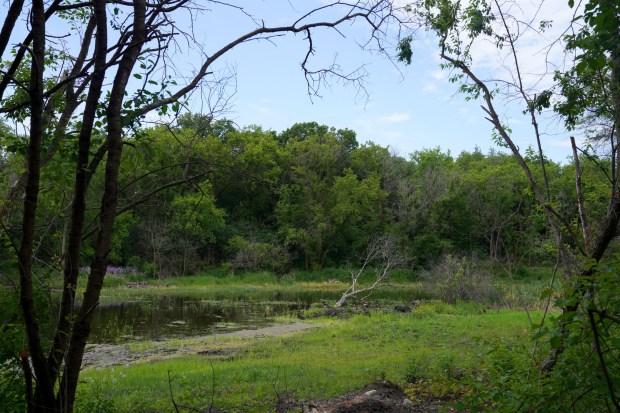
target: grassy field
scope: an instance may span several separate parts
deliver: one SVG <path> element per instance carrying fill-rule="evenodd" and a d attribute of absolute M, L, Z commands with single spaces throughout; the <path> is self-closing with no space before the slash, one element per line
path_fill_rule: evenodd
<path fill-rule="evenodd" d="M 411 397 L 434 397 L 463 402 L 480 390 L 493 391 L 486 378 L 517 377 L 539 363 L 531 339 L 533 333 L 531 325 L 540 321 L 545 302 L 537 299 L 550 280 L 549 269 L 534 269 L 528 274 L 513 278 L 494 275 L 492 291 L 481 302 L 446 304 L 432 286 L 409 270 L 394 274 L 384 291 L 400 292 L 400 298 L 379 299 L 379 308 L 390 308 L 397 304 L 410 304 L 412 299 L 421 299 L 422 304 L 411 313 L 385 312 L 381 309 L 343 319 L 325 318 L 307 318 L 306 322 L 323 324 L 320 328 L 276 337 L 253 339 L 227 338 L 179 338 L 162 342 L 133 342 L 129 350 L 139 353 L 155 348 L 188 348 L 192 351 L 181 356 L 156 358 L 112 367 L 85 369 L 81 376 L 77 412 L 175 412 L 173 400 L 178 404 L 202 411 L 212 405 L 226 411 L 260 412 L 273 411 L 277 397 L 291 396 L 298 400 L 323 399 L 357 390 L 375 379 L 388 379 L 403 386 Z M 139 296 L 161 294 L 200 297 L 204 299 L 244 299 L 271 300 L 274 295 L 319 292 L 332 300 L 346 289 L 347 271 L 327 270 L 319 273 L 296 272 L 280 278 L 268 273 L 229 274 L 218 271 L 195 276 L 166 279 L 147 279 L 139 275 L 108 276 L 102 296 L 103 303 L 131 300 Z"/>
<path fill-rule="evenodd" d="M 291 395 L 298 399 L 321 399 L 355 390 L 376 379 L 388 379 L 403 385 L 412 396 L 428 396 L 463 399 L 473 383 L 498 363 L 497 349 L 509 347 L 512 353 L 501 355 L 501 363 L 520 363 L 527 356 L 531 333 L 528 316 L 522 311 L 500 309 L 491 311 L 472 304 L 447 305 L 440 302 L 426 302 L 410 314 L 376 312 L 345 319 L 317 319 L 326 326 L 310 331 L 241 343 L 237 340 L 214 342 L 205 345 L 204 350 L 229 348 L 233 350 L 217 352 L 224 355 L 190 355 L 169 359 L 84 371 L 79 391 L 80 411 L 92 411 L 95 407 L 120 411 L 174 411 L 171 394 L 177 404 L 203 410 L 211 405 L 221 409 L 256 412 L 273 411 L 277 397 Z M 529 315 L 536 321 L 542 314 L 535 312 Z"/>

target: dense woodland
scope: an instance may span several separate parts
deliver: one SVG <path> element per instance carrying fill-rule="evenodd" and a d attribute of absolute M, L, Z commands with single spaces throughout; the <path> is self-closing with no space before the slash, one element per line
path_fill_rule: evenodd
<path fill-rule="evenodd" d="M 420 150 L 405 157 L 370 142 L 359 144 L 354 130 L 339 130 L 312 122 L 296 124 L 281 133 L 266 131 L 255 125 L 239 129 L 227 120 L 214 121 L 202 115 L 184 115 L 177 124 L 135 129 L 127 140 L 119 180 L 119 212 L 109 259 L 112 266 L 132 266 L 155 277 L 186 275 L 214 266 L 227 265 L 233 270 L 271 270 L 281 274 L 296 268 L 311 269 L 357 265 L 369 239 L 376 234 L 392 234 L 418 267 L 433 264 L 442 254 L 453 253 L 489 258 L 512 276 L 520 266 L 550 264 L 557 255 L 544 217 L 513 157 L 494 149 L 485 154 L 479 149 L 455 155 L 437 148 Z M 66 157 L 53 159 L 45 169 L 40 208 L 45 215 L 37 229 L 37 258 L 59 268 L 65 242 L 56 242 L 66 236 L 72 177 L 70 163 L 74 156 L 68 146 Z M 575 202 L 574 165 L 545 160 L 556 208 L 576 226 L 578 214 Z M 604 211 L 606 161 L 586 153 L 581 157 L 586 203 L 591 211 Z M 24 140 L 7 136 L 4 144 L 15 149 L 2 158 L 3 194 L 7 192 L 21 166 L 20 144 Z M 97 203 L 103 178 L 99 174 L 92 178 L 91 204 Z M 20 213 L 18 206 L 8 210 L 7 227 L 16 227 Z M 88 206 L 86 234 L 91 234 L 98 210 Z M 539 161 L 533 150 L 528 151 L 527 162 L 537 171 Z M 2 254 L 10 260 L 11 251 L 7 244 Z M 601 217 L 591 216 L 594 226 Z"/>

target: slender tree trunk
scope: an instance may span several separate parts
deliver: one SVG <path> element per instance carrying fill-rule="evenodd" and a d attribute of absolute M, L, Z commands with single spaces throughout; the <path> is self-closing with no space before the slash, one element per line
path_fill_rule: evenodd
<path fill-rule="evenodd" d="M 5 49 L 8 44 L 11 34 L 14 28 L 15 24 L 19 17 L 23 8 L 24 0 L 14 0 L 10 6 L 2 28 L 0 32 L 0 57 L 4 54 Z"/>
<path fill-rule="evenodd" d="M 74 312 L 75 294 L 80 264 L 81 238 L 83 230 L 86 208 L 86 196 L 88 185 L 88 167 L 92 133 L 98 104 L 105 75 L 107 48 L 107 29 L 106 0 L 96 0 L 94 9 L 97 31 L 94 57 L 95 65 L 82 119 L 82 126 L 78 140 L 78 150 L 73 201 L 68 240 L 68 246 L 64 262 L 64 278 L 63 289 L 56 330 L 52 347 L 48 356 L 49 374 L 53 383 L 58 376 L 60 364 L 64 358 L 71 331 Z"/>
<path fill-rule="evenodd" d="M 101 203 L 99 232 L 94 247 L 94 255 L 91 265 L 91 270 L 83 300 L 74 325 L 65 365 L 65 369 L 59 392 L 59 396 L 65 400 L 65 408 L 68 413 L 72 412 L 84 351 L 89 334 L 93 312 L 98 303 L 107 267 L 107 256 L 111 248 L 111 242 L 117 207 L 117 199 L 118 181 L 122 151 L 122 123 L 121 112 L 125 91 L 129 78 L 146 38 L 146 4 L 144 0 L 134 0 L 133 30 L 132 39 L 119 64 L 113 84 L 107 111 L 108 121 L 108 130 L 107 145 L 108 155 L 106 164 L 104 190 Z"/>
<path fill-rule="evenodd" d="M 36 211 L 38 203 L 43 129 L 43 112 L 44 108 L 43 93 L 43 78 L 45 51 L 45 16 L 43 0 L 33 0 L 31 18 L 33 46 L 32 51 L 31 76 L 29 93 L 31 101 L 30 110 L 30 134 L 27 161 L 28 172 L 27 172 L 22 226 L 22 237 L 18 255 L 20 276 L 20 304 L 24 320 L 28 346 L 37 383 L 38 397 L 28 403 L 36 403 L 28 408 L 41 405 L 46 407 L 42 411 L 53 411 L 54 405 L 53 386 L 48 375 L 47 363 L 40 338 L 39 325 L 35 311 L 32 277 L 32 258 Z"/>

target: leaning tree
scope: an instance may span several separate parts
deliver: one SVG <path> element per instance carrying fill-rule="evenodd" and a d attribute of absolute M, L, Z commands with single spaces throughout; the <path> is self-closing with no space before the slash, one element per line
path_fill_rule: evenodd
<path fill-rule="evenodd" d="M 315 68 L 312 59 L 317 44 L 314 40 L 318 31 L 332 31 L 338 36 L 355 22 L 367 26 L 367 46 L 382 50 L 391 26 L 400 27 L 399 10 L 388 0 L 365 0 L 348 3 L 339 1 L 329 2 L 291 18 L 289 25 L 271 26 L 233 2 L 178 0 L 138 0 L 122 1 L 16 0 L 3 5 L 6 15 L 0 34 L 0 112 L 16 132 L 10 144 L 2 148 L 3 157 L 10 151 L 23 155 L 23 173 L 13 176 L 0 208 L 0 218 L 14 246 L 19 275 L 17 287 L 25 334 L 25 349 L 21 354 L 28 411 L 72 411 L 83 357 L 94 309 L 99 304 L 116 215 L 121 211 L 118 200 L 119 171 L 123 149 L 133 130 L 145 116 L 164 116 L 181 112 L 185 101 L 196 91 L 221 97 L 226 76 L 215 69 L 232 51 L 250 42 L 265 41 L 276 42 L 279 36 L 297 34 L 304 37 L 307 46 L 302 53 L 301 69 L 311 94 L 332 78 L 363 86 L 358 72 L 341 72 L 338 65 Z M 63 279 L 61 296 L 52 323 L 52 335 L 48 337 L 41 327 L 42 319 L 35 306 L 34 287 L 38 270 L 34 246 L 41 218 L 38 211 L 45 170 L 60 156 L 74 164 L 73 187 L 65 214 L 69 219 L 61 258 Z M 205 14 L 232 11 L 253 25 L 250 30 L 217 48 L 199 42 L 197 33 Z M 104 176 L 96 229 L 86 230 L 87 195 L 93 195 L 91 181 L 98 170 Z M 92 235 L 92 259 L 83 296 L 77 306 L 76 290 L 85 242 L 90 242 Z M 179 59 L 192 51 L 198 51 L 195 57 L 199 63 L 194 71 L 189 72 Z M 16 211 L 21 212 L 18 233 L 12 233 L 5 223 Z M 221 40 L 225 33 L 209 33 Z"/>
<path fill-rule="evenodd" d="M 554 327 L 539 326 L 540 334 L 548 333 L 551 354 L 539 365 L 543 378 L 539 383 L 555 383 L 559 386 L 540 386 L 550 405 L 564 398 L 573 410 L 580 405 L 596 408 L 588 403 L 600 397 L 609 410 L 620 410 L 618 391 L 620 373 L 618 359 L 619 354 L 620 292 L 618 285 L 618 259 L 604 259 L 617 233 L 620 214 L 620 3 L 612 0 L 590 0 L 576 4 L 569 0 L 568 5 L 510 0 L 473 0 L 465 3 L 451 0 L 430 0 L 411 4 L 409 11 L 424 20 L 426 27 L 438 41 L 440 59 L 467 100 L 480 100 L 482 112 L 493 128 L 496 142 L 511 152 L 527 178 L 532 193 L 546 217 L 554 237 L 564 287 L 556 304 L 563 310 Z M 544 154 L 545 139 L 557 139 L 557 135 L 550 134 L 550 124 L 563 127 L 563 135 L 573 151 L 576 217 L 569 216 L 559 208 L 561 194 L 550 183 L 547 172 L 548 164 Z M 584 162 L 607 180 L 607 203 L 600 211 L 594 209 L 599 205 L 586 198 L 583 184 Z M 532 146 L 528 149 L 520 147 L 512 127 L 529 122 Z M 402 38 L 399 47 L 399 60 L 411 62 L 413 37 Z M 516 114 L 524 116 L 527 122 L 513 122 Z M 543 293 L 543 298 L 551 298 L 552 288 Z M 546 409 L 539 397 L 537 408 Z M 561 362 L 562 370 L 551 375 Z"/>

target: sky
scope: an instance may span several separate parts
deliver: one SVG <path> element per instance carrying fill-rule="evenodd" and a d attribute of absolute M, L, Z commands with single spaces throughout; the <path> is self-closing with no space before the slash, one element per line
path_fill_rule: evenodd
<path fill-rule="evenodd" d="M 309 96 L 300 64 L 307 50 L 307 44 L 301 35 L 245 44 L 231 53 L 219 64 L 236 70 L 236 89 L 226 116 L 241 126 L 255 124 L 279 132 L 298 122 L 314 121 L 330 126 L 355 130 L 359 143 L 370 141 L 388 147 L 401 156 L 406 157 L 414 151 L 437 147 L 456 156 L 462 151 L 472 151 L 477 147 L 485 153 L 491 148 L 499 149 L 492 139 L 492 128 L 480 106 L 481 102 L 465 101 L 465 96 L 456 92 L 458 86 L 448 81 L 450 73 L 441 69 L 436 42 L 428 33 L 418 32 L 414 38 L 412 66 L 406 66 L 378 53 L 361 49 L 358 44 L 366 38 L 367 29 L 358 23 L 342 28 L 343 36 L 333 31 L 315 34 L 313 64 L 316 68 L 336 60 L 346 72 L 363 65 L 367 75 L 365 82 L 366 95 L 362 94 L 352 85 L 343 85 L 337 82 L 320 90 L 321 97 Z M 540 77 L 535 75 L 544 71 L 546 52 L 543 47 L 571 17 L 573 12 L 563 0 L 551 0 L 539 13 L 538 19 L 557 20 L 545 39 L 526 37 L 521 40 L 524 78 L 529 74 L 532 82 Z M 303 1 L 255 0 L 246 12 L 263 19 L 266 26 L 285 24 L 308 9 L 326 2 L 307 0 Z M 522 149 L 535 143 L 529 116 L 522 115 L 523 106 L 499 101 L 498 110 L 512 130 L 515 141 Z M 226 18 L 215 9 L 198 18 L 222 34 L 222 43 L 233 38 L 236 32 L 242 32 L 253 23 L 244 14 L 231 12 Z M 558 132 L 558 120 L 550 119 L 541 123 L 543 148 L 548 156 L 563 163 L 572 153 L 567 135 Z M 500 55 L 494 45 L 483 45 L 475 51 L 476 69 L 495 78 L 507 75 L 505 57 Z M 533 10 L 527 0 L 520 0 L 521 6 L 517 11 Z M 396 52 L 393 44 L 385 50 L 393 56 Z M 548 79 L 537 87 L 542 88 L 548 84 Z"/>
<path fill-rule="evenodd" d="M 246 42 L 223 55 L 212 68 L 212 80 L 230 76 L 229 87 L 224 90 L 225 111 L 218 115 L 232 120 L 240 127 L 259 124 L 263 129 L 280 132 L 299 122 L 315 122 L 337 128 L 346 128 L 354 130 L 360 143 L 371 141 L 407 158 L 414 151 L 438 147 L 457 156 L 462 151 L 499 149 L 492 139 L 492 129 L 477 101 L 466 101 L 464 95 L 457 93 L 457 85 L 448 81 L 450 73 L 441 69 L 436 40 L 422 30 L 414 35 L 412 64 L 408 66 L 394 60 L 396 27 L 388 26 L 386 34 L 393 42 L 384 44 L 386 53 L 379 53 L 371 47 L 360 47 L 368 38 L 368 26 L 360 21 L 341 26 L 338 32 L 332 29 L 316 30 L 312 36 L 314 52 L 310 59 L 311 68 L 327 67 L 335 61 L 347 74 L 363 67 L 365 94 L 354 86 L 335 81 L 319 90 L 320 97 L 308 95 L 307 83 L 300 65 L 309 49 L 305 34 L 289 35 L 266 40 Z M 275 26 L 289 25 L 306 12 L 330 2 L 323 0 L 231 0 L 227 2 L 194 0 L 205 9 L 193 12 L 193 25 L 187 15 L 179 15 L 177 24 L 192 33 L 200 47 L 189 49 L 182 38 L 178 39 L 179 49 L 173 57 L 178 74 L 186 76 L 200 66 L 202 59 L 258 25 Z M 524 80 L 536 90 L 541 90 L 550 85 L 549 76 L 541 81 L 539 74 L 548 71 L 547 61 L 561 61 L 560 48 L 549 51 L 543 47 L 557 37 L 573 15 L 565 0 L 546 0 L 540 10 L 529 0 L 510 0 L 504 4 L 506 12 L 522 16 L 536 25 L 539 20 L 555 20 L 551 29 L 543 37 L 523 35 L 518 44 Z M 474 69 L 488 78 L 505 79 L 514 73 L 514 66 L 502 50 L 489 43 L 482 43 L 474 49 Z M 498 101 L 497 109 L 513 132 L 513 138 L 521 150 L 535 143 L 530 120 L 522 113 L 523 105 L 510 100 Z M 543 147 L 547 156 L 564 163 L 571 153 L 568 136 L 558 131 L 559 121 L 550 119 L 541 123 Z M 188 107 L 193 112 L 205 112 L 207 106 L 199 94 L 193 94 Z M 50 32 L 61 34 L 67 31 L 65 20 L 49 21 Z M 58 36 L 58 42 L 80 42 L 75 38 Z M 16 38 L 21 40 L 26 27 L 24 22 Z"/>

